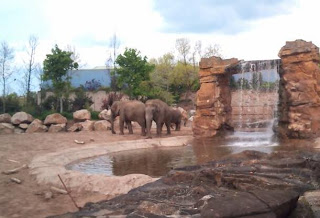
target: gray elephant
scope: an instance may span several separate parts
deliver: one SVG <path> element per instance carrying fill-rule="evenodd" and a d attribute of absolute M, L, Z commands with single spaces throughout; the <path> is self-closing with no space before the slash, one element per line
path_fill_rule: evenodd
<path fill-rule="evenodd" d="M 179 111 L 181 110 L 170 108 L 169 113 L 170 115 L 171 125 L 174 124 L 175 124 L 175 131 L 180 131 L 182 118 L 182 113 Z"/>
<path fill-rule="evenodd" d="M 156 121 L 155 122 L 157 126 L 157 134 L 160 138 L 162 129 L 163 124 L 165 124 L 167 128 L 167 134 L 171 134 L 170 128 L 171 118 L 170 114 L 169 113 L 170 109 L 168 105 L 164 102 L 158 99 L 154 99 L 152 100 L 148 100 L 145 105 L 146 109 L 146 122 L 147 134 L 147 138 L 151 138 L 151 127 L 152 121 Z"/>
<path fill-rule="evenodd" d="M 145 136 L 146 132 L 145 131 L 146 126 L 145 113 L 145 106 L 142 102 L 134 100 L 135 101 L 117 101 L 112 104 L 111 109 L 111 125 L 112 133 L 114 134 L 116 133 L 114 129 L 114 121 L 117 116 L 120 116 L 119 122 L 120 130 L 120 135 L 123 135 L 124 123 L 126 123 L 129 130 L 129 134 L 133 134 L 132 126 L 131 121 L 136 121 L 141 127 L 141 135 Z"/>

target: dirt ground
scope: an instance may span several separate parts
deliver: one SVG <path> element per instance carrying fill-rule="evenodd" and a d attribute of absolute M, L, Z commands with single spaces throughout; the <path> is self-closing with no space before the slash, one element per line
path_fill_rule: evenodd
<path fill-rule="evenodd" d="M 80 147 L 85 146 L 74 143 L 74 140 L 85 141 L 87 145 L 91 143 L 104 143 L 125 140 L 133 140 L 145 138 L 140 135 L 140 130 L 136 129 L 133 135 L 128 135 L 126 131 L 124 135 L 112 135 L 110 131 L 104 132 L 50 133 L 18 134 L 0 135 L 0 170 L 1 172 L 19 167 L 25 164 L 29 164 L 33 157 L 43 154 L 54 152 L 67 148 Z M 68 195 L 54 193 L 53 198 L 46 200 L 43 193 L 51 189 L 49 186 L 36 183 L 35 178 L 29 174 L 29 168 L 20 170 L 17 174 L 6 175 L 2 173 L 0 175 L 0 218 L 9 217 L 44 217 L 52 215 L 62 214 L 67 212 L 78 211 L 72 202 Z M 78 205 L 82 206 L 87 202 L 96 202 L 107 198 L 101 194 L 85 193 L 77 194 L 71 193 Z M 180 132 L 172 131 L 172 136 L 192 135 L 191 127 L 183 127 Z M 23 182 L 18 185 L 9 179 L 13 177 L 17 178 Z M 155 130 L 153 130 L 153 137 L 156 137 Z M 162 137 L 169 137 L 165 135 Z"/>

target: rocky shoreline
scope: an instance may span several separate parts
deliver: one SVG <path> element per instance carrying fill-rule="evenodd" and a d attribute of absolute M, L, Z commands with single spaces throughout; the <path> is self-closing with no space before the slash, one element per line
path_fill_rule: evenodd
<path fill-rule="evenodd" d="M 298 200 L 305 192 L 320 189 L 320 154 L 309 152 L 276 152 L 269 154 L 253 151 L 245 151 L 239 154 L 231 155 L 220 161 L 215 161 L 199 166 L 184 167 L 170 171 L 167 175 L 156 181 L 134 189 L 127 194 L 119 196 L 110 200 L 97 203 L 88 203 L 78 212 L 53 217 L 106 217 L 114 215 L 123 215 L 127 217 L 230 217 L 289 217 L 316 217 L 316 210 L 312 211 Z"/>

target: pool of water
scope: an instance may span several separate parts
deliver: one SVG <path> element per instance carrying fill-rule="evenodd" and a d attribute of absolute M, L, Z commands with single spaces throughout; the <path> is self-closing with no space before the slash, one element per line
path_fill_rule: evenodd
<path fill-rule="evenodd" d="M 191 143 L 186 146 L 180 147 L 143 149 L 121 152 L 84 159 L 72 163 L 66 166 L 67 169 L 79 171 L 91 174 L 102 174 L 119 176 L 136 173 L 149 175 L 153 177 L 158 177 L 164 175 L 173 168 L 205 163 L 214 160 L 220 159 L 227 155 L 241 152 L 245 150 L 254 150 L 269 153 L 278 150 L 288 150 L 298 149 L 294 146 L 289 146 L 281 145 L 272 139 L 272 132 L 236 132 L 233 134 L 222 138 L 206 139 L 194 139 Z"/>

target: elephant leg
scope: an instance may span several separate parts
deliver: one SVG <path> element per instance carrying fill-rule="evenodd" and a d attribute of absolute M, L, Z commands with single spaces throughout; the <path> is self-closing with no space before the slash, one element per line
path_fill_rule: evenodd
<path fill-rule="evenodd" d="M 126 121 L 127 126 L 129 131 L 129 134 L 133 134 L 132 124 L 131 121 Z"/>
<path fill-rule="evenodd" d="M 152 138 L 151 133 L 152 118 L 151 117 L 146 115 L 146 133 L 147 137 L 145 138 L 150 139 Z"/>
<path fill-rule="evenodd" d="M 170 126 L 170 122 L 166 122 L 165 124 L 167 128 L 167 135 L 170 135 L 171 133 Z"/>
<path fill-rule="evenodd" d="M 116 118 L 111 117 L 111 128 L 112 134 L 116 134 L 115 130 L 114 129 L 114 119 Z"/>
<path fill-rule="evenodd" d="M 159 122 L 156 122 L 157 126 L 157 133 L 158 137 L 161 137 L 161 134 L 163 123 Z"/>
<path fill-rule="evenodd" d="M 141 122 L 138 122 L 141 127 L 141 134 L 142 136 L 146 136 L 146 126 L 145 122 L 139 121 Z"/>
<path fill-rule="evenodd" d="M 120 135 L 124 135 L 124 119 L 121 115 L 119 121 L 120 132 Z"/>

